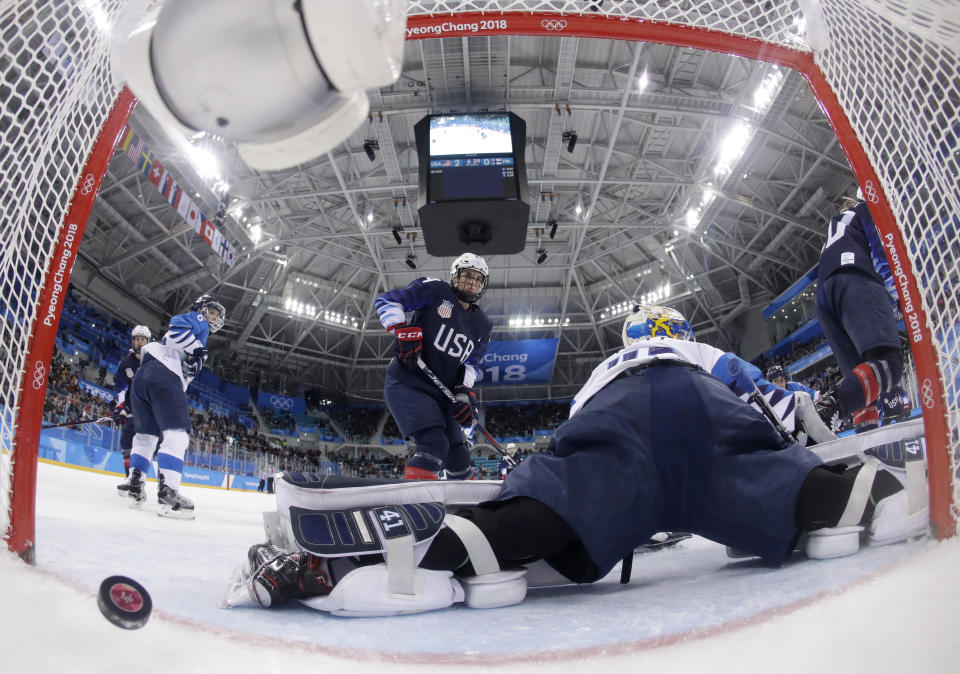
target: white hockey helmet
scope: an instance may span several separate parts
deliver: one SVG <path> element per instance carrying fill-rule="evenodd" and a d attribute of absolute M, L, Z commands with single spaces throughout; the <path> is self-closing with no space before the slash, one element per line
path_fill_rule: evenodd
<path fill-rule="evenodd" d="M 369 106 L 366 90 L 389 86 L 399 77 L 403 63 L 407 0 L 356 0 L 348 2 L 269 0 L 165 0 L 143 17 L 145 2 L 130 2 L 117 24 L 111 59 L 116 84 L 125 83 L 170 136 L 187 138 L 201 130 L 238 143 L 241 156 L 252 167 L 270 171 L 295 166 L 328 152 L 352 134 L 368 118 Z"/>
<path fill-rule="evenodd" d="M 483 258 L 475 254 L 467 252 L 462 254 L 453 261 L 450 270 L 450 283 L 457 297 L 464 301 L 472 304 L 477 302 L 486 290 L 489 276 L 489 270 L 488 266 Z M 479 290 L 475 293 L 469 293 L 458 289 L 455 282 L 460 273 L 463 269 L 470 269 L 475 270 L 481 273 L 483 277 Z"/>
<path fill-rule="evenodd" d="M 517 447 L 516 443 L 512 442 L 511 442 L 507 444 L 506 448 L 506 452 L 511 456 L 513 456 L 517 451 Z"/>
<path fill-rule="evenodd" d="M 150 330 L 147 326 L 143 325 L 137 325 L 132 329 L 131 336 L 132 338 L 139 337 L 145 337 L 149 341 L 152 335 Z"/>
<path fill-rule="evenodd" d="M 662 336 L 691 341 L 695 341 L 694 332 L 690 324 L 680 312 L 672 308 L 655 305 L 636 305 L 634 310 L 626 319 L 623 325 L 622 336 L 624 346 L 628 346 L 640 340 L 652 337 Z"/>

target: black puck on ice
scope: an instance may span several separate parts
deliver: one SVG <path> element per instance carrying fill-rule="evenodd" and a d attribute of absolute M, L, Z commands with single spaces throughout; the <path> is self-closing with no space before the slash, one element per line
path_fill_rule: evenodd
<path fill-rule="evenodd" d="M 98 606 L 102 614 L 113 624 L 124 629 L 138 629 L 144 626 L 148 620 L 152 609 L 152 601 L 146 589 L 136 581 L 124 576 L 112 576 L 107 578 L 101 583 L 98 594 Z"/>

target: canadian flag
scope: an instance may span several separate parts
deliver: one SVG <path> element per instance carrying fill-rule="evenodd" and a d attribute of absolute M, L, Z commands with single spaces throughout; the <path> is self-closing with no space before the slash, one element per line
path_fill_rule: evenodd
<path fill-rule="evenodd" d="M 159 159 L 154 159 L 148 177 L 151 183 L 159 189 L 162 180 L 166 172 L 163 165 Z"/>

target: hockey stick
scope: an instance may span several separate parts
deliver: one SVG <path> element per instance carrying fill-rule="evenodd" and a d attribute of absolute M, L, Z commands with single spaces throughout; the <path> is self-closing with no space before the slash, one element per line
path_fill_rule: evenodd
<path fill-rule="evenodd" d="M 62 427 L 83 425 L 86 424 L 107 422 L 112 420 L 112 417 L 106 416 L 94 419 L 79 419 L 58 424 L 50 425 L 41 427 L 41 430 L 53 429 Z"/>
<path fill-rule="evenodd" d="M 452 404 L 458 404 L 460 403 L 452 392 L 425 363 L 418 354 L 416 363 L 421 370 L 447 399 Z M 507 462 L 511 468 L 516 467 L 516 462 L 478 421 L 475 418 L 472 425 L 483 434 L 494 448 Z"/>

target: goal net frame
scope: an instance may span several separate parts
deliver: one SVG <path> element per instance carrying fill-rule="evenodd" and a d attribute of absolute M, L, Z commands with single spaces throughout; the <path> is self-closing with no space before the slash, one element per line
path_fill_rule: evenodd
<path fill-rule="evenodd" d="M 777 64 L 801 73 L 821 105 L 868 200 L 898 286 L 920 392 L 930 484 L 931 526 L 937 539 L 954 536 L 958 485 L 957 454 L 960 449 L 960 358 L 960 310 L 955 299 L 960 203 L 956 181 L 959 94 L 955 73 L 960 71 L 960 22 L 949 2 L 918 0 L 907 9 L 899 0 L 808 0 L 763 4 L 747 0 L 615 0 L 599 3 L 577 0 L 530 0 L 450 1 L 412 0 L 408 13 L 407 38 L 411 40 L 451 37 L 522 36 L 574 37 L 648 42 L 720 52 Z M 4 321 L 0 323 L 0 343 L 7 344 L 0 405 L 0 529 L 9 548 L 29 562 L 35 559 L 35 493 L 41 419 L 56 333 L 73 266 L 93 204 L 122 130 L 136 102 L 126 87 L 118 89 L 109 75 L 110 32 L 126 4 L 123 0 L 0 0 L 0 130 L 0 201 L 11 218 L 1 231 L 0 288 Z M 941 98 L 929 106 L 920 87 L 905 97 L 911 78 L 902 76 L 905 64 L 921 69 Z M 809 31 L 796 29 L 802 3 Z M 894 101 L 904 103 L 906 118 L 893 113 Z M 935 218 L 933 227 L 920 226 L 926 216 Z"/>

